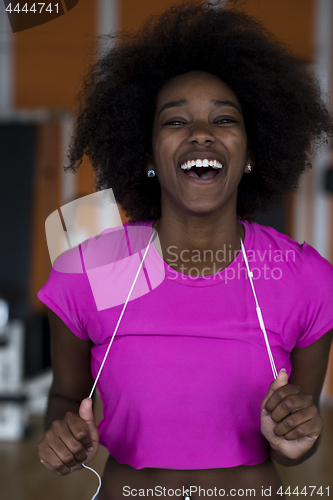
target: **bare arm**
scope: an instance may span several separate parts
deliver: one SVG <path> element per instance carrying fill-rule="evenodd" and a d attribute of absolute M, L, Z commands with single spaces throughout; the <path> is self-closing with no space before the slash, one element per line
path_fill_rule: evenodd
<path fill-rule="evenodd" d="M 54 420 L 63 418 L 67 411 L 78 411 L 81 401 L 89 395 L 93 382 L 90 365 L 91 359 L 91 342 L 87 340 L 83 340 L 75 336 L 57 315 L 48 308 L 48 314 L 51 331 L 51 358 L 53 373 L 53 381 L 49 395 L 48 407 L 45 419 L 45 428 L 48 429 Z"/>
<path fill-rule="evenodd" d="M 91 355 L 91 342 L 77 338 L 54 312 L 48 309 L 48 313 L 51 329 L 51 357 L 54 377 L 49 396 L 48 406 L 45 419 L 46 432 L 43 439 L 37 446 L 40 461 L 51 471 L 61 475 L 65 475 L 73 471 L 82 468 L 82 462 L 90 462 L 97 453 L 99 437 L 92 410 L 91 400 L 86 399 L 90 392 L 93 382 L 90 365 Z"/>
<path fill-rule="evenodd" d="M 296 348 L 291 352 L 292 370 L 287 386 L 279 388 L 274 395 L 276 402 L 272 396 L 271 400 L 273 407 L 279 399 L 281 407 L 284 405 L 284 409 L 287 414 L 290 409 L 289 415 L 280 420 L 276 420 L 282 429 L 281 421 L 285 419 L 286 425 L 290 425 L 290 429 L 286 429 L 287 439 L 296 439 L 306 435 L 306 427 L 307 425 L 309 435 L 317 426 L 320 433 L 323 424 L 319 414 L 319 401 L 327 369 L 330 349 L 333 337 L 333 330 L 330 330 L 313 344 L 303 348 Z M 271 457 L 279 463 L 283 465 L 296 465 L 301 463 L 314 454 L 319 444 L 318 437 L 312 447 L 304 454 L 300 457 L 294 460 L 283 456 L 271 447 L 270 452 Z M 303 424 L 301 417 L 301 413 L 307 411 L 310 419 Z M 272 413 L 272 418 L 275 419 L 277 414 L 276 406 Z M 302 411 L 297 411 L 297 406 L 302 409 Z M 304 406 L 300 406 L 301 398 Z"/>

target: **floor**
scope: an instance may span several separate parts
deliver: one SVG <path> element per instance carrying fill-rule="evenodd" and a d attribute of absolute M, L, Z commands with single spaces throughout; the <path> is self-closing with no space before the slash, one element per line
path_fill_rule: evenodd
<path fill-rule="evenodd" d="M 36 452 L 36 444 L 41 438 L 43 434 L 42 419 L 36 417 L 31 420 L 30 434 L 23 442 L 15 443 L 0 442 L 0 500 L 91 500 L 96 490 L 98 483 L 97 477 L 91 472 L 87 470 L 78 471 L 66 477 L 60 477 L 46 470 L 39 462 Z M 333 495 L 333 408 L 324 408 L 321 413 L 325 423 L 321 445 L 315 456 L 303 464 L 295 467 L 288 467 L 277 466 L 286 489 L 290 485 L 290 491 L 295 493 L 291 498 L 297 497 L 295 489 L 298 485 L 299 498 L 312 497 L 316 500 L 324 499 Z M 101 447 L 95 460 L 90 465 L 100 473 L 102 473 L 107 454 L 105 449 Z M 315 490 L 309 486 L 316 486 Z M 329 496 L 327 488 L 329 486 Z M 304 486 L 308 487 L 304 490 Z"/>

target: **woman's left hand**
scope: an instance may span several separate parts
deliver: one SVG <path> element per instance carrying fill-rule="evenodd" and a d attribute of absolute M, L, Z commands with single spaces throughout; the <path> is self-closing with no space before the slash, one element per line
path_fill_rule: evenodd
<path fill-rule="evenodd" d="M 289 459 L 296 460 L 305 454 L 313 445 L 319 436 L 323 426 L 323 422 L 318 412 L 317 408 L 313 403 L 313 399 L 311 395 L 302 392 L 299 386 L 288 384 L 288 376 L 285 370 L 282 369 L 275 380 L 271 383 L 267 393 L 262 402 L 261 409 L 261 431 L 270 444 L 272 448 Z"/>

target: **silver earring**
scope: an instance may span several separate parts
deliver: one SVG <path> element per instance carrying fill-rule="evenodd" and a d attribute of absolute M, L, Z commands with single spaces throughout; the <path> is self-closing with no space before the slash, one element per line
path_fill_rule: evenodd
<path fill-rule="evenodd" d="M 252 168 L 251 164 L 248 164 L 246 167 L 246 171 L 249 172 L 251 172 Z"/>
<path fill-rule="evenodd" d="M 149 178 L 150 177 L 155 177 L 155 175 L 156 175 L 154 170 L 150 169 L 152 170 L 149 170 L 147 174 Z"/>
<path fill-rule="evenodd" d="M 190 492 L 189 489 L 186 489 L 185 491 L 185 495 L 184 500 L 191 500 L 191 497 L 189 495 Z"/>

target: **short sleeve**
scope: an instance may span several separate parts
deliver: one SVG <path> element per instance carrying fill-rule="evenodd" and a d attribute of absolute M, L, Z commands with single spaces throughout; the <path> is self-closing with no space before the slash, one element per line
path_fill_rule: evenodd
<path fill-rule="evenodd" d="M 305 347 L 313 343 L 326 333 L 333 328 L 333 266 L 325 259 L 312 247 L 305 242 L 302 246 L 301 259 L 300 265 L 298 269 L 300 290 L 299 297 L 300 301 L 299 303 L 302 308 L 300 316 L 301 327 L 300 329 L 301 333 L 296 343 L 296 347 Z"/>
<path fill-rule="evenodd" d="M 81 262 L 80 247 L 76 247 L 61 255 L 54 263 L 47 281 L 38 293 L 38 298 L 61 319 L 76 336 L 85 340 L 89 338 L 82 321 L 82 312 L 94 306 L 89 285 L 86 274 L 83 270 Z"/>

